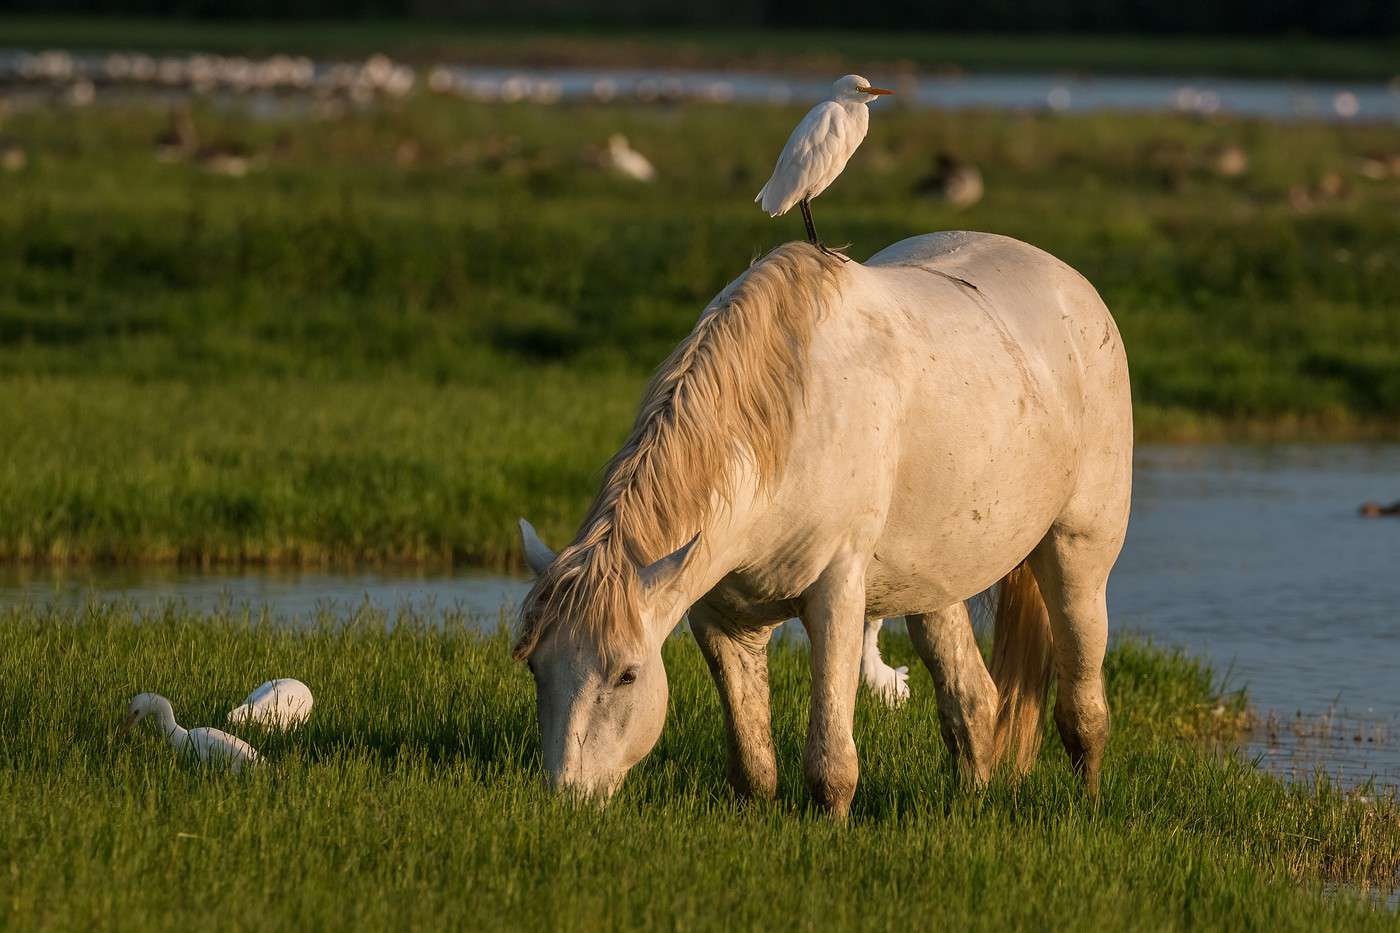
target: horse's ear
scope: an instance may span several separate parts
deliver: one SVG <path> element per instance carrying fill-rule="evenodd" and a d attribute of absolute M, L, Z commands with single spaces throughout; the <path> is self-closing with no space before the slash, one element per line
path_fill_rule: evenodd
<path fill-rule="evenodd" d="M 555 560 L 555 552 L 542 542 L 533 526 L 525 518 L 519 518 L 519 524 L 525 561 L 535 575 L 540 575 Z"/>
<path fill-rule="evenodd" d="M 644 591 L 649 592 L 666 587 L 676 579 L 697 542 L 700 536 L 698 532 L 685 545 L 668 555 L 639 570 L 638 574 Z"/>

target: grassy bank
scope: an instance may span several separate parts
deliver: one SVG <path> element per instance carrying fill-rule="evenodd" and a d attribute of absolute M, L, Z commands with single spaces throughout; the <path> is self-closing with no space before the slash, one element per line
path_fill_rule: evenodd
<path fill-rule="evenodd" d="M 330 58 L 348 58 L 383 52 L 412 61 L 443 61 L 516 66 L 741 68 L 837 74 L 853 70 L 864 73 L 882 69 L 965 70 L 994 72 L 1057 71 L 1104 74 L 1215 75 L 1270 78 L 1296 77 L 1386 81 L 1396 76 L 1400 44 L 1393 40 L 1343 40 L 1300 37 L 1211 37 L 888 33 L 875 31 L 732 30 L 513 30 L 464 24 L 393 21 L 331 22 L 221 22 L 163 19 L 31 16 L 0 16 L 0 36 L 5 46 L 110 50 L 117 48 L 162 52 L 208 51 L 229 54 L 298 53 Z"/>
<path fill-rule="evenodd" d="M 1146 928 L 1391 929 L 1395 919 L 1321 890 L 1326 882 L 1386 882 L 1400 866 L 1400 822 L 1390 805 L 1347 802 L 1332 792 L 1289 789 L 1230 758 L 1217 759 L 1188 738 L 1216 720 L 1210 676 L 1194 662 L 1129 642 L 1111 650 L 1107 678 L 1116 722 L 1097 806 L 1080 797 L 1057 741 L 1019 789 L 1000 783 L 980 795 L 957 789 L 938 735 L 931 682 L 917 666 L 911 704 L 894 713 L 862 698 L 856 734 L 864 765 L 850 828 L 838 830 L 806 809 L 799 764 L 808 686 L 806 655 L 793 648 L 774 651 L 774 708 L 782 787 L 776 806 L 742 806 L 726 790 L 719 706 L 696 647 L 682 634 L 666 646 L 672 705 L 663 740 L 605 811 L 569 806 L 542 791 L 529 674 L 508 660 L 505 638 L 477 636 L 458 618 L 440 628 L 406 617 L 388 634 L 380 617 L 333 620 L 299 634 L 237 618 L 189 616 L 174 610 L 138 621 L 118 607 L 63 615 L 8 609 L 0 617 L 0 922 L 6 928 L 114 926 L 139 929 L 296 927 L 665 928 Z M 114 742 L 112 734 L 130 696 L 143 689 L 168 693 L 183 724 L 216 724 L 253 684 L 272 675 L 296 675 L 312 685 L 318 704 L 305 731 L 288 736 L 247 733 L 271 766 L 241 778 L 209 774 L 175 761 L 153 733 Z M 888 654 L 912 663 L 908 641 L 890 638 Z"/>
<path fill-rule="evenodd" d="M 513 519 L 529 514 L 554 541 L 570 534 L 604 462 L 626 431 L 642 383 L 717 291 L 761 252 L 802 232 L 799 219 L 768 220 L 750 203 L 798 110 L 731 107 L 488 106 L 421 96 L 382 110 L 297 110 L 263 119 L 199 108 L 195 119 L 205 145 L 242 146 L 250 164 L 246 177 L 220 176 L 198 160 L 161 162 L 152 141 L 168 122 L 162 109 L 138 104 L 14 112 L 2 132 L 28 155 L 23 169 L 0 174 L 0 503 L 0 559 L 46 561 L 448 561 L 500 564 L 514 559 Z M 1400 127 L 1200 121 L 1181 117 L 911 112 L 885 107 L 875 115 L 871 137 L 815 211 L 820 229 L 859 258 L 912 233 L 961 228 L 1004 232 L 1051 250 L 1087 274 L 1116 313 L 1129 353 L 1142 438 L 1383 436 L 1400 421 L 1400 176 L 1374 179 L 1358 173 L 1362 158 L 1400 152 Z M 965 211 L 917 193 L 941 149 L 980 166 L 988 194 Z M 658 164 L 658 182 L 640 186 L 597 168 L 596 149 L 618 129 Z M 1227 177 L 1215 168 L 1224 145 L 1246 153 L 1247 171 Z"/>
<path fill-rule="evenodd" d="M 529 511 L 560 537 L 596 487 L 597 474 L 632 415 L 641 381 L 620 376 L 602 379 L 547 369 L 502 374 L 490 384 L 436 384 L 412 377 L 373 381 L 234 380 L 217 385 L 64 378 L 0 381 L 0 392 L 12 405 L 0 414 L 0 432 L 10 443 L 0 470 L 0 500 L 15 505 L 0 512 L 0 560 L 33 562 L 336 565 L 377 563 L 506 565 L 518 544 L 514 515 Z"/>

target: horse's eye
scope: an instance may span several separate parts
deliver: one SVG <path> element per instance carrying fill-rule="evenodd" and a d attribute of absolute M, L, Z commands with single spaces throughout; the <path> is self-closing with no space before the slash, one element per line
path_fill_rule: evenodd
<path fill-rule="evenodd" d="M 637 674 L 635 669 L 629 669 L 622 674 L 618 681 L 618 686 L 625 686 L 633 684 L 637 678 Z"/>

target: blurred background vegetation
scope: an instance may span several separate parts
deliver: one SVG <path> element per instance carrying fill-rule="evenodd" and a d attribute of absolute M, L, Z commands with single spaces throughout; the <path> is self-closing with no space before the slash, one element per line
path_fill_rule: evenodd
<path fill-rule="evenodd" d="M 958 4 L 917 3 L 899 0 L 853 4 L 845 0 L 716 0 L 701 4 L 683 4 L 668 0 L 523 0 L 511 3 L 480 0 L 132 0 L 13 0 L 6 6 L 16 11 L 199 18 L 335 19 L 406 18 L 465 22 L 474 26 L 510 24 L 537 28 L 562 25 L 670 27 L 824 27 L 845 30 L 878 29 L 999 32 L 1003 33 L 1062 32 L 1280 35 L 1293 33 L 1370 37 L 1400 34 L 1400 5 L 1392 0 L 1235 0 L 1224 3 L 1141 0 L 1131 3 L 1091 0 L 1008 0 Z"/>
<path fill-rule="evenodd" d="M 1264 78 L 1297 77 L 1391 80 L 1400 68 L 1400 36 L 1394 26 L 1343 35 L 1299 28 L 1200 33 L 1165 30 L 1130 30 L 1107 34 L 1063 29 L 996 31 L 981 28 L 929 31 L 898 23 L 879 29 L 866 20 L 820 29 L 815 22 L 799 18 L 778 29 L 723 21 L 681 28 L 626 24 L 565 24 L 544 18 L 515 24 L 503 18 L 286 18 L 302 10 L 293 3 L 257 17 L 198 18 L 185 16 L 118 15 L 22 13 L 0 13 L 0 46 L 168 52 L 198 51 L 253 55 L 288 53 L 342 57 L 381 53 L 419 63 L 442 61 L 511 66 L 756 69 L 836 75 L 849 71 L 920 70 L 952 75 L 966 70 L 1007 72 L 1052 70 L 1084 75 L 1101 74 L 1239 75 Z"/>
<path fill-rule="evenodd" d="M 0 334 L 0 437 L 0 560 L 335 563 L 362 560 L 505 565 L 515 560 L 514 517 L 527 513 L 552 540 L 565 540 L 628 425 L 641 385 L 711 297 L 759 254 L 802 233 L 799 219 L 769 220 L 750 203 L 804 105 L 621 100 L 483 101 L 429 91 L 422 73 L 410 93 L 366 101 L 308 96 L 75 95 L 73 87 L 0 99 Z M 1400 421 L 1400 128 L 1392 121 L 1263 120 L 1211 114 L 917 109 L 897 104 L 876 110 L 869 139 L 816 209 L 820 229 L 860 259 L 905 236 L 941 229 L 983 229 L 1022 238 L 1058 255 L 1093 280 L 1118 318 L 1131 361 L 1142 440 L 1389 438 Z M 374 25 L 92 18 L 0 18 L 0 46 L 183 50 L 320 49 L 329 57 L 361 54 L 377 41 L 425 62 L 446 48 L 464 60 L 561 63 L 548 50 L 571 48 L 578 62 L 658 61 L 683 48 L 714 64 L 768 49 L 790 71 L 855 69 L 855 53 L 896 61 L 906 49 L 963 50 L 980 62 L 1015 47 L 1023 65 L 1080 58 L 1114 71 L 1154 46 L 1239 71 L 1247 47 L 1268 52 L 1244 72 L 1305 46 L 1383 74 L 1393 39 L 1339 40 L 1303 35 L 1197 40 L 1146 35 L 1098 40 L 939 34 L 745 32 L 732 44 L 705 33 L 502 33 L 403 20 L 376 34 Z M 617 172 L 606 147 L 615 133 L 656 166 L 650 183 Z M 639 3 L 628 22 L 652 23 L 650 7 Z M 1291 25 L 1318 33 L 1346 31 L 1295 19 Z"/>

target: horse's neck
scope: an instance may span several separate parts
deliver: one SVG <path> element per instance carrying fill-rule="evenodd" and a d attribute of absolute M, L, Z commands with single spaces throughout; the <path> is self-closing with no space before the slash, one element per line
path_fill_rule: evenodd
<path fill-rule="evenodd" d="M 709 511 L 710 515 L 700 529 L 697 545 L 667 595 L 668 605 L 656 608 L 656 618 L 668 620 L 666 634 L 690 607 L 719 583 L 725 576 L 747 561 L 748 529 L 764 495 L 758 489 L 757 476 L 752 467 L 746 463 L 736 467 L 737 472 L 731 494 Z"/>

